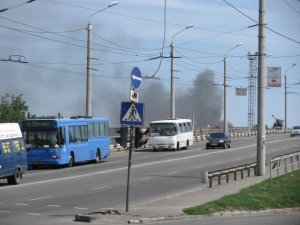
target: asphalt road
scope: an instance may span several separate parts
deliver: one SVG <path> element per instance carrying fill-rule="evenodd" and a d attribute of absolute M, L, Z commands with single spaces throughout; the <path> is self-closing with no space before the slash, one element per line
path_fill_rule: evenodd
<path fill-rule="evenodd" d="M 24 176 L 21 184 L 16 186 L 6 185 L 6 181 L 0 180 L 0 224 L 11 225 L 21 224 L 25 225 L 46 224 L 59 224 L 67 219 L 73 219 L 75 214 L 96 211 L 105 208 L 112 208 L 125 211 L 128 152 L 123 151 L 112 154 L 110 158 L 98 164 L 84 164 L 71 168 L 51 168 L 28 171 Z M 204 142 L 197 143 L 189 149 L 175 152 L 171 151 L 152 152 L 144 149 L 133 152 L 131 175 L 130 204 L 132 206 L 198 187 L 201 181 L 201 170 L 215 170 L 231 166 L 235 166 L 256 161 L 256 137 L 249 138 L 233 139 L 232 149 L 215 149 L 205 150 Z M 287 135 L 267 136 L 267 162 L 274 156 L 300 150 L 300 137 L 291 138 Z"/>

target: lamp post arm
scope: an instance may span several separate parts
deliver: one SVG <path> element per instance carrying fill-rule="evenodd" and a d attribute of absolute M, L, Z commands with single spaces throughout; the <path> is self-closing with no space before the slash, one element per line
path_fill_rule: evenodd
<path fill-rule="evenodd" d="M 116 1 L 111 2 L 107 7 L 106 5 L 106 7 L 99 10 L 89 16 L 89 24 L 91 20 L 91 17 L 98 13 L 103 11 L 109 8 L 118 4 L 118 2 Z"/>

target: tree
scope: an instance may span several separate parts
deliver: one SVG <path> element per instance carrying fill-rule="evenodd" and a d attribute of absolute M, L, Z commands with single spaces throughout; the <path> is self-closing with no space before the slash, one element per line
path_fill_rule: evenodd
<path fill-rule="evenodd" d="M 7 122 L 17 122 L 26 118 L 26 115 L 28 108 L 25 101 L 22 98 L 23 94 L 21 94 L 17 96 L 6 93 L 4 96 L 0 96 L 1 97 L 0 102 L 0 123 Z"/>

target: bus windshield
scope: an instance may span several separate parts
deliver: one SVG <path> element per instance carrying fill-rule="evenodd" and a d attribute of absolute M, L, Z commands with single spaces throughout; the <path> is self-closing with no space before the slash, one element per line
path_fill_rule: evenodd
<path fill-rule="evenodd" d="M 154 123 L 150 124 L 150 136 L 172 136 L 176 134 L 176 128 L 175 124 L 169 123 Z"/>
<path fill-rule="evenodd" d="M 28 148 L 39 147 L 48 148 L 52 147 L 56 148 L 59 147 L 59 134 L 58 129 L 52 129 L 50 130 L 27 130 L 24 136 L 25 138 L 26 147 Z"/>

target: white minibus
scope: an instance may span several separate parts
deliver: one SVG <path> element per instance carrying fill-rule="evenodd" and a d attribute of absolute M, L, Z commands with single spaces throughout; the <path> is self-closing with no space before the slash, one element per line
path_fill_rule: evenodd
<path fill-rule="evenodd" d="M 181 149 L 186 149 L 193 144 L 193 129 L 192 120 L 188 119 L 165 119 L 167 120 L 152 121 L 150 124 L 149 148 L 154 151 L 164 149 L 174 150 L 175 151 Z"/>

